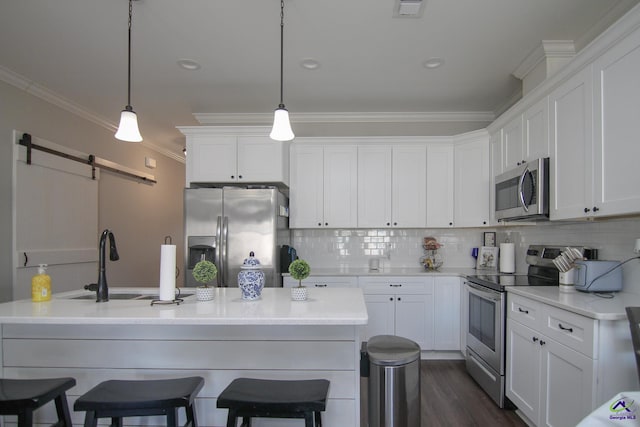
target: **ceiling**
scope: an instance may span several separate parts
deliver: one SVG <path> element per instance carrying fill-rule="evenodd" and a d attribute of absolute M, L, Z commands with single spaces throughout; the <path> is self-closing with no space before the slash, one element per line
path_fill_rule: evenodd
<path fill-rule="evenodd" d="M 574 40 L 578 50 L 640 0 L 426 0 L 420 17 L 404 18 L 394 17 L 395 0 L 285 0 L 284 101 L 295 123 L 316 113 L 499 113 L 519 97 L 522 83 L 511 74 L 543 40 Z M 138 115 L 145 144 L 179 153 L 184 145 L 184 137 L 174 127 L 198 124 L 193 113 L 221 114 L 220 122 L 267 124 L 279 101 L 279 40 L 280 2 L 276 0 L 136 0 L 133 5 L 132 75 L 132 104 Z M 108 126 L 115 127 L 126 101 L 128 0 L 0 0 L 0 78 L 13 84 L 40 88 L 72 109 L 83 112 Z M 200 64 L 199 70 L 185 70 L 176 65 L 179 59 L 190 59 Z M 433 57 L 443 58 L 444 64 L 435 70 L 424 67 L 424 62 Z M 300 65 L 305 58 L 318 61 L 319 67 L 310 71 Z"/>

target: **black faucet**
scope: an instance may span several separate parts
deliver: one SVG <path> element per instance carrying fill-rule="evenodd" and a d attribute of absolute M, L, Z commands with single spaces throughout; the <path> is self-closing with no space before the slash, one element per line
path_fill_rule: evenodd
<path fill-rule="evenodd" d="M 105 248 L 107 235 L 109 237 L 110 259 L 111 261 L 115 261 L 119 260 L 119 256 L 117 250 L 113 233 L 106 228 L 101 235 L 99 243 L 99 268 L 98 283 L 93 283 L 84 287 L 86 289 L 92 291 L 96 291 L 97 295 L 96 302 L 107 302 L 109 299 L 108 288 L 106 276 L 105 261 Z"/>

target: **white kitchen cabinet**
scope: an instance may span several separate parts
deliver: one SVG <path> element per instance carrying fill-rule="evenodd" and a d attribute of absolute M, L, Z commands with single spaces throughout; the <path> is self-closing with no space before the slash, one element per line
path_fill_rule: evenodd
<path fill-rule="evenodd" d="M 503 129 L 503 148 L 504 162 L 503 166 L 504 170 L 509 170 L 518 166 L 524 161 L 525 155 L 524 142 L 523 119 L 522 115 L 518 115 L 509 122 Z"/>
<path fill-rule="evenodd" d="M 550 174 L 550 219 L 570 219 L 590 216 L 594 207 L 593 200 L 592 105 L 592 94 L 591 71 L 588 66 L 574 75 L 552 92 L 549 97 L 551 139 Z"/>
<path fill-rule="evenodd" d="M 466 134 L 464 138 L 455 142 L 454 151 L 455 173 L 455 195 L 456 199 L 454 221 L 455 227 L 474 227 L 490 225 L 490 192 L 491 170 L 489 138 L 485 131 Z"/>
<path fill-rule="evenodd" d="M 594 215 L 616 215 L 640 212 L 640 189 L 635 178 L 640 151 L 638 140 L 640 133 L 640 43 L 640 30 L 636 30 L 631 35 L 597 59 L 593 65 L 593 101 L 594 114 L 593 133 L 594 196 L 591 208 Z"/>
<path fill-rule="evenodd" d="M 424 350 L 432 350 L 434 345 L 433 338 L 434 323 L 433 310 L 433 277 L 374 277 L 362 276 L 358 278 L 359 285 L 363 291 L 369 319 L 364 335 L 365 340 L 373 336 L 384 334 L 398 335 L 414 341 Z"/>
<path fill-rule="evenodd" d="M 546 96 L 528 108 L 523 114 L 519 114 L 503 127 L 502 132 L 502 170 L 507 171 L 513 169 L 529 161 L 549 156 L 548 98 Z"/>
<path fill-rule="evenodd" d="M 302 284 L 307 287 L 314 288 L 341 287 L 358 287 L 357 276 L 310 276 L 302 281 Z M 287 288 L 296 287 L 298 286 L 298 281 L 290 276 L 283 276 L 283 287 Z"/>
<path fill-rule="evenodd" d="M 426 226 L 430 228 L 439 227 L 437 228 L 452 227 L 454 224 L 454 201 L 455 197 L 454 172 L 454 150 L 452 145 L 448 144 L 428 144 L 427 149 L 426 182 L 427 188 L 426 192 L 427 196 L 426 211 Z"/>
<path fill-rule="evenodd" d="M 294 144 L 291 151 L 290 224 L 290 228 L 356 228 L 357 222 L 357 145 L 316 145 Z"/>
<path fill-rule="evenodd" d="M 202 132 L 194 134 L 187 133 L 186 181 L 188 185 L 206 183 L 282 183 L 288 186 L 289 180 L 289 152 L 288 143 L 272 140 L 266 136 L 225 136 L 211 135 Z"/>
<path fill-rule="evenodd" d="M 364 228 L 373 227 L 388 227 L 417 228 L 426 226 L 426 174 L 427 166 L 426 149 L 425 145 L 405 146 L 390 146 L 360 145 L 358 149 L 358 227 Z"/>
<path fill-rule="evenodd" d="M 461 278 L 453 276 L 451 277 L 436 276 L 434 286 L 434 350 L 461 350 L 461 345 L 460 338 L 461 334 L 460 330 L 461 308 Z"/>
<path fill-rule="evenodd" d="M 506 386 L 506 395 L 518 408 L 522 416 L 527 418 L 531 426 L 573 426 L 595 409 L 621 390 L 637 390 L 638 384 L 634 354 L 628 333 L 628 323 L 626 319 L 616 320 L 596 320 L 507 291 Z"/>

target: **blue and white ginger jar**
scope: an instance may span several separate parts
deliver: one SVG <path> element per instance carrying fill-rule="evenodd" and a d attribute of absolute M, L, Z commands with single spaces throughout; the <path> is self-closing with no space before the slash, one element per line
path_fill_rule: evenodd
<path fill-rule="evenodd" d="M 260 299 L 262 290 L 265 284 L 265 275 L 261 268 L 260 261 L 255 256 L 254 252 L 250 252 L 249 258 L 245 259 L 238 275 L 238 284 L 242 292 L 242 299 L 247 300 L 255 300 Z"/>

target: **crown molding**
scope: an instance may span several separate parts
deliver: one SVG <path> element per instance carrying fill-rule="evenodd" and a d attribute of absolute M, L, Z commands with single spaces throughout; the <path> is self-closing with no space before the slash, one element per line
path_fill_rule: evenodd
<path fill-rule="evenodd" d="M 520 64 L 512 74 L 519 79 L 523 79 L 541 62 L 547 58 L 565 58 L 570 59 L 576 55 L 574 41 L 568 40 L 543 40 L 541 44 L 534 49 Z"/>
<path fill-rule="evenodd" d="M 290 113 L 290 121 L 296 123 L 366 123 L 370 122 L 397 123 L 438 122 L 491 122 L 496 118 L 492 111 L 469 111 L 467 112 L 360 112 L 314 113 Z M 240 113 L 236 114 L 220 113 L 193 113 L 194 117 L 202 125 L 230 125 L 270 124 L 273 119 L 273 113 Z"/>
<path fill-rule="evenodd" d="M 1 65 L 0 66 L 0 80 L 60 108 L 95 124 L 114 134 L 117 129 L 117 125 L 109 120 L 56 93 L 37 83 Z M 144 147 L 182 163 L 186 163 L 184 157 L 168 149 L 145 141 L 143 143 Z"/>

